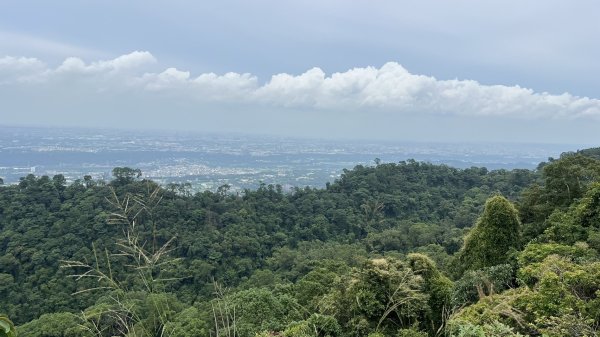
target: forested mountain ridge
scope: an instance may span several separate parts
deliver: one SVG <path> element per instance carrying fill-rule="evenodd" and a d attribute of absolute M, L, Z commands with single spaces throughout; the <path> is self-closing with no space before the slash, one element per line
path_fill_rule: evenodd
<path fill-rule="evenodd" d="M 484 168 L 457 169 L 413 161 L 354 168 L 323 189 L 298 189 L 286 194 L 277 185 L 233 195 L 223 186 L 218 191 L 190 194 L 184 185 L 159 186 L 152 181 L 140 180 L 137 170 L 117 167 L 114 180 L 107 183 L 86 178 L 66 186 L 63 176 L 45 177 L 25 176 L 18 185 L 0 187 L 0 294 L 3 299 L 2 308 L 26 336 L 203 336 L 216 335 L 355 336 L 488 335 L 507 336 L 520 334 L 561 336 L 572 329 L 590 336 L 597 334 L 600 305 L 598 301 L 599 200 L 600 162 L 593 157 L 594 151 L 583 150 L 540 165 L 538 170 L 489 171 Z M 513 224 L 504 237 L 495 237 L 508 222 Z M 557 275 L 554 268 L 558 263 L 571 275 Z M 565 301 L 553 299 L 560 292 Z M 69 276 L 87 275 L 77 280 Z"/>

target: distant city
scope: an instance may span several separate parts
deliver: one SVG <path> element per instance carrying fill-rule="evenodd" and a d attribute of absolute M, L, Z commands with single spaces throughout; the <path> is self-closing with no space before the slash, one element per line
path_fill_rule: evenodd
<path fill-rule="evenodd" d="M 143 176 L 162 184 L 175 183 L 190 183 L 193 191 L 214 190 L 227 183 L 232 191 L 256 188 L 262 184 L 281 184 L 286 190 L 295 187 L 322 187 L 338 178 L 344 169 L 351 169 L 357 165 L 374 165 L 377 158 L 381 163 L 396 162 L 411 159 L 462 168 L 476 166 L 494 169 L 534 168 L 549 157 L 558 157 L 563 151 L 574 151 L 587 146 L 579 144 L 420 143 L 402 142 L 338 141 L 227 134 L 205 134 L 185 132 L 108 130 L 69 128 L 41 128 L 0 126 L 0 176 L 6 184 L 18 183 L 19 179 L 29 174 L 54 176 L 62 173 L 70 183 L 89 174 L 95 179 L 108 181 L 112 179 L 111 172 L 114 167 L 123 166 L 142 169 Z"/>

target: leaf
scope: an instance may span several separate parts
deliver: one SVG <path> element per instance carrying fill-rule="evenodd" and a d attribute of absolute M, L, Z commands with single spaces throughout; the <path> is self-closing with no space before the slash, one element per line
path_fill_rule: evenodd
<path fill-rule="evenodd" d="M 2 315 L 1 317 L 0 315 L 0 337 L 16 337 L 16 331 L 14 327 L 14 325 L 6 316 Z"/>
<path fill-rule="evenodd" d="M 0 320 L 0 326 L 4 331 L 1 332 L 7 335 L 10 330 L 10 325 L 6 322 L 4 320 Z"/>

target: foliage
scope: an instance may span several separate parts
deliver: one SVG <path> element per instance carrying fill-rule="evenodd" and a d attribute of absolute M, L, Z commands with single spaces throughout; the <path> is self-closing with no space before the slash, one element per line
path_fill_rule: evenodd
<path fill-rule="evenodd" d="M 476 325 L 469 323 L 462 324 L 454 328 L 456 332 L 455 332 L 454 336 L 461 337 L 523 337 L 520 333 L 516 332 L 510 327 L 506 325 L 496 321 L 492 323 L 488 323 L 481 325 Z"/>
<path fill-rule="evenodd" d="M 584 151 L 576 153 L 563 153 L 558 161 L 553 159 L 548 163 L 540 163 L 544 182 L 542 186 L 536 184 L 526 189 L 523 193 L 523 197 L 520 203 L 520 216 L 524 224 L 526 240 L 533 239 L 542 233 L 549 227 L 545 220 L 554 212 L 565 211 L 578 199 L 584 196 L 592 184 L 600 180 L 600 160 L 594 155 L 596 151 Z"/>
<path fill-rule="evenodd" d="M 492 295 L 483 297 L 477 302 L 471 305 L 465 307 L 455 312 L 450 318 L 447 325 L 449 332 L 453 335 L 458 334 L 462 326 L 465 331 L 464 333 L 468 336 L 467 331 L 480 330 L 479 328 L 471 329 L 472 325 L 478 326 L 493 325 L 498 322 L 510 327 L 516 327 L 523 328 L 526 322 L 522 312 L 518 310 L 516 303 L 521 299 L 527 297 L 531 294 L 531 290 L 524 288 L 517 288 L 506 291 L 501 294 Z M 476 335 L 474 331 L 469 333 Z"/>
<path fill-rule="evenodd" d="M 575 200 L 582 197 L 585 193 L 589 185 L 600 178 L 600 161 L 580 154 L 566 153 L 562 155 L 560 160 L 553 161 L 543 167 L 543 172 L 545 179 L 545 187 L 548 201 L 553 205 L 560 207 L 567 207 Z"/>
<path fill-rule="evenodd" d="M 426 337 L 428 336 L 427 332 L 418 330 L 419 329 L 412 328 L 408 328 L 410 329 L 402 329 L 398 330 L 397 337 Z"/>
<path fill-rule="evenodd" d="M 464 324 L 472 324 L 480 326 L 500 322 L 522 333 L 535 335 L 544 334 L 551 336 L 564 336 L 566 331 L 571 331 L 566 335 L 595 335 L 600 322 L 600 301 L 598 297 L 600 293 L 600 262 L 589 262 L 575 263 L 566 258 L 556 255 L 549 255 L 540 262 L 536 262 L 522 267 L 519 271 L 520 278 L 526 279 L 529 285 L 506 291 L 500 294 L 485 296 L 476 303 L 460 310 L 451 319 L 449 325 L 454 332 Z"/>
<path fill-rule="evenodd" d="M 241 291 L 230 295 L 229 301 L 235 309 L 236 327 L 236 336 L 245 337 L 252 337 L 257 331 L 283 331 L 289 321 L 290 322 L 301 318 L 298 305 L 292 297 L 286 294 L 282 294 L 274 293 L 267 289 L 255 288 Z"/>
<path fill-rule="evenodd" d="M 524 267 L 529 265 L 542 263 L 549 255 L 558 255 L 562 257 L 568 258 L 573 261 L 579 262 L 592 261 L 598 257 L 597 253 L 582 243 L 573 245 L 567 245 L 555 243 L 530 243 L 525 247 L 523 251 L 519 253 L 518 259 L 519 265 Z"/>
<path fill-rule="evenodd" d="M 477 270 L 465 272 L 461 278 L 455 282 L 452 297 L 452 303 L 455 308 L 461 307 L 467 304 L 475 303 L 478 299 L 504 291 L 515 285 L 514 271 L 511 265 L 503 264 Z"/>
<path fill-rule="evenodd" d="M 359 268 L 355 269 L 352 273 L 335 285 L 334 289 L 329 293 L 324 306 L 324 312 L 329 314 L 336 318 L 348 335 L 365 335 L 373 331 L 377 332 L 395 331 L 400 327 L 410 327 L 417 323 L 427 310 L 427 304 L 428 296 L 422 292 L 424 284 L 422 277 L 418 275 L 403 261 L 389 258 L 369 259 Z"/>
<path fill-rule="evenodd" d="M 84 322 L 77 315 L 70 313 L 50 313 L 42 315 L 42 316 L 19 327 L 19 331 L 23 336 L 40 337 L 86 337 L 91 336 L 80 325 Z"/>
<path fill-rule="evenodd" d="M 155 242 L 147 249 L 136 226 L 146 218 L 152 223 L 154 209 L 161 200 L 160 189 L 156 188 L 146 196 L 129 195 L 120 200 L 113 190 L 111 203 L 116 210 L 109 218 L 109 224 L 123 226 L 123 238 L 116 242 L 118 252 L 111 255 L 135 273 L 136 277 L 132 281 L 123 277 L 129 274 L 120 275 L 114 274 L 110 254 L 105 250 L 103 258 L 99 258 L 94 246 L 94 262 L 70 260 L 63 261 L 61 267 L 75 271 L 72 276 L 77 280 L 90 279 L 97 281 L 95 285 L 78 291 L 74 294 L 103 290 L 111 292 L 103 302 L 84 312 L 83 318 L 85 322 L 82 326 L 89 333 L 99 337 L 119 334 L 134 337 L 162 336 L 167 323 L 183 308 L 175 296 L 163 292 L 166 283 L 173 280 L 164 277 L 165 271 L 171 265 L 178 261 L 169 257 L 171 239 L 158 248 Z"/>
<path fill-rule="evenodd" d="M 340 336 L 342 333 L 340 326 L 335 318 L 331 316 L 314 313 L 306 320 L 290 323 L 287 328 L 283 331 L 283 335 L 287 337 L 331 337 Z"/>
<path fill-rule="evenodd" d="M 475 270 L 509 262 L 510 252 L 519 248 L 521 237 L 521 225 L 518 217 L 518 213 L 514 206 L 504 197 L 498 195 L 491 198 L 487 201 L 482 215 L 474 227 L 465 239 L 464 245 L 459 253 L 459 260 L 466 270 Z"/>
<path fill-rule="evenodd" d="M 592 184 L 584 196 L 575 202 L 567 210 L 556 210 L 547 219 L 547 228 L 543 234 L 538 237 L 544 242 L 555 242 L 568 245 L 572 245 L 578 242 L 586 242 L 599 253 L 598 239 L 600 231 L 600 183 L 597 182 Z"/>
<path fill-rule="evenodd" d="M 142 173 L 140 169 L 134 169 L 127 167 L 116 167 L 112 170 L 112 174 L 115 179 L 112 184 L 117 186 L 124 185 L 132 182 L 136 179 L 141 177 Z"/>
<path fill-rule="evenodd" d="M 200 317 L 202 317 L 198 309 L 194 307 L 188 307 L 174 316 L 172 320 L 166 323 L 164 331 L 166 336 L 177 337 L 196 337 L 209 335 L 209 325 Z"/>
<path fill-rule="evenodd" d="M 597 335 L 600 315 L 599 288 L 600 208 L 599 161 L 591 158 L 593 152 L 564 155 L 540 166 L 538 171 L 516 170 L 459 169 L 414 161 L 354 167 L 324 189 L 296 188 L 287 194 L 280 186 L 266 185 L 234 195 L 227 188 L 192 194 L 187 184 L 161 186 L 142 178 L 140 170 L 116 167 L 112 182 L 94 181 L 89 175 L 68 185 L 63 175 L 22 178 L 18 185 L 0 186 L 0 295 L 3 299 L 3 310 L 21 324 L 17 329 L 27 336 L 239 336 L 341 337 L 360 336 L 442 336 Z"/>
<path fill-rule="evenodd" d="M 209 301 L 213 295 L 212 279 L 233 287 L 260 280 L 253 274 L 269 275 L 271 282 L 295 282 L 324 260 L 356 267 L 368 254 L 383 254 L 393 250 L 403 254 L 425 246 L 437 247 L 426 252 L 444 269 L 448 256 L 458 250 L 462 243 L 463 227 L 473 222 L 486 198 L 496 190 L 515 199 L 524 187 L 536 179 L 537 173 L 528 171 L 489 171 L 483 168 L 457 169 L 439 165 L 410 161 L 346 170 L 339 179 L 324 189 L 298 188 L 287 194 L 279 186 L 265 186 L 234 195 L 223 188 L 216 192 L 189 193 L 185 186 L 169 186 L 159 189 L 160 201 L 154 207 L 152 214 L 140 214 L 136 227 L 145 248 L 152 251 L 176 236 L 170 245 L 173 258 L 183 258 L 180 263 L 169 268 L 168 274 L 178 279 L 164 289 L 176 293 L 180 300 L 189 305 L 194 301 Z M 123 226 L 106 222 L 115 209 L 114 194 L 121 201 L 148 196 L 157 189 L 157 184 L 143 179 L 138 169 L 116 168 L 112 182 L 95 181 L 89 175 L 68 185 L 60 174 L 54 177 L 27 175 L 16 185 L 0 186 L 0 276 L 4 282 L 0 286 L 0 295 L 7 299 L 3 309 L 20 324 L 51 312 L 78 312 L 94 304 L 96 295 L 92 293 L 70 294 L 95 285 L 92 279 L 75 281 L 66 276 L 67 270 L 58 268 L 61 260 L 95 261 L 94 248 L 104 265 L 107 251 L 115 275 L 123 277 L 120 281 L 129 287 L 138 282 L 137 273 L 125 268 L 114 244 L 122 236 Z M 245 287 L 272 286 L 259 282 Z"/>
<path fill-rule="evenodd" d="M 425 255 L 416 253 L 412 253 L 407 256 L 407 260 L 408 264 L 415 274 L 419 275 L 423 278 L 424 282 L 423 292 L 428 295 L 428 308 L 421 319 L 422 328 L 428 331 L 432 335 L 438 334 L 444 330 L 446 320 L 451 310 L 451 300 L 452 296 L 453 282 L 441 273 L 433 261 Z M 410 328 L 404 333 L 409 336 Z"/>
<path fill-rule="evenodd" d="M 10 319 L 4 315 L 0 315 L 0 337 L 16 337 L 17 333 L 14 325 Z"/>
<path fill-rule="evenodd" d="M 299 304 L 309 311 L 317 311 L 320 306 L 320 302 L 323 297 L 330 292 L 332 285 L 337 282 L 339 277 L 338 274 L 325 268 L 318 267 L 308 273 L 296 282 L 293 289 L 293 293 Z"/>

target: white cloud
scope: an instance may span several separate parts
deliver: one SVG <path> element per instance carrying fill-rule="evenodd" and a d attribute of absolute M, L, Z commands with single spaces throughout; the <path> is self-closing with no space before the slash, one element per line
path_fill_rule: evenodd
<path fill-rule="evenodd" d="M 149 90 L 160 90 L 174 87 L 186 84 L 190 77 L 190 73 L 186 71 L 180 71 L 175 68 L 169 68 L 164 71 L 158 74 L 147 74 L 143 77 L 142 82 L 147 81 L 145 88 Z"/>
<path fill-rule="evenodd" d="M 319 68 L 314 68 L 301 75 L 295 76 L 284 74 L 275 75 L 268 83 L 256 90 L 255 97 L 279 106 L 340 110 L 381 110 L 399 113 L 413 113 L 444 114 L 474 116 L 506 116 L 532 118 L 557 118 L 600 117 L 600 100 L 574 96 L 567 93 L 559 95 L 552 95 L 548 93 L 537 93 L 530 89 L 517 86 L 483 85 L 473 80 L 438 80 L 433 77 L 411 74 L 398 63 L 390 62 L 378 69 L 372 67 L 352 69 L 342 73 L 335 73 L 328 77 Z"/>
<path fill-rule="evenodd" d="M 194 76 L 189 72 L 171 68 L 156 73 L 147 69 L 158 62 L 150 52 L 138 51 L 109 60 L 87 63 L 78 58 L 68 58 L 56 68 L 50 68 L 38 59 L 6 57 L 0 58 L 0 86 L 7 90 L 18 85 L 23 95 L 39 96 L 39 91 L 47 90 L 52 92 L 69 91 L 76 87 L 79 100 L 85 100 L 86 95 L 116 95 L 124 91 L 137 93 L 128 97 L 119 96 L 125 106 L 136 106 L 135 100 L 152 100 L 156 95 L 171 98 L 194 105 L 204 102 L 212 104 L 236 104 L 253 108 L 267 107 L 278 109 L 292 108 L 302 110 L 343 112 L 349 114 L 356 112 L 379 112 L 401 115 L 436 114 L 466 116 L 507 116 L 520 118 L 551 119 L 600 118 L 600 99 L 573 96 L 567 93 L 554 95 L 516 86 L 484 85 L 472 80 L 439 80 L 430 76 L 412 74 L 398 63 L 390 62 L 379 68 L 372 67 L 356 68 L 344 72 L 327 75 L 317 67 L 298 75 L 277 74 L 264 84 L 260 84 L 257 77 L 247 73 L 227 73 L 222 75 L 207 73 Z"/>
<path fill-rule="evenodd" d="M 0 84 L 9 84 L 13 82 L 23 82 L 28 81 L 37 77 L 46 70 L 46 64 L 35 58 L 27 58 L 23 57 L 17 58 L 9 56 L 0 58 Z"/>
<path fill-rule="evenodd" d="M 241 74 L 230 72 L 223 75 L 219 75 L 212 73 L 203 74 L 193 79 L 190 83 L 196 92 L 202 95 L 209 100 L 230 101 L 233 103 L 251 98 L 258 86 L 258 79 L 250 74 L 247 73 Z"/>
<path fill-rule="evenodd" d="M 157 62 L 153 55 L 151 53 L 144 51 L 135 51 L 129 54 L 123 55 L 111 60 L 94 62 L 88 65 L 81 59 L 74 57 L 67 58 L 56 70 L 57 73 L 89 74 L 104 73 L 116 73 L 139 69 L 143 67 Z"/>

